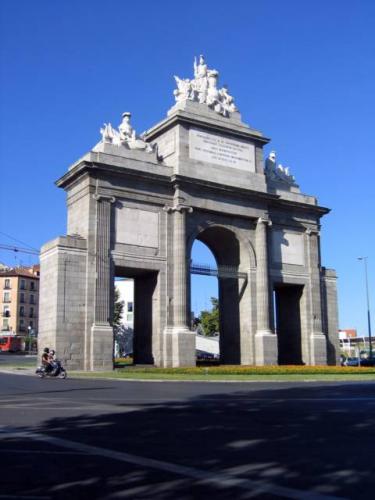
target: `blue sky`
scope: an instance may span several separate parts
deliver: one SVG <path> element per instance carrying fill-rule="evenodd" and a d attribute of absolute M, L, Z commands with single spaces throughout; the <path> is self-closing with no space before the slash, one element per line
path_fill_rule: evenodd
<path fill-rule="evenodd" d="M 221 82 L 228 84 L 245 121 L 273 139 L 269 148 L 277 150 L 279 162 L 290 167 L 303 192 L 317 196 L 321 205 L 332 208 L 332 212 L 322 220 L 322 258 L 324 266 L 336 268 L 339 278 L 340 327 L 357 327 L 360 333 L 366 332 L 366 311 L 363 266 L 356 258 L 365 254 L 369 259 L 370 300 L 375 303 L 374 201 L 373 188 L 374 159 L 375 73 L 375 3 L 371 0 L 282 0 L 248 0 L 228 2 L 192 0 L 184 4 L 167 0 L 155 2 L 145 0 L 138 3 L 115 0 L 13 1 L 3 0 L 1 4 L 0 49 L 1 60 L 0 137 L 1 192 L 0 197 L 0 243 L 12 244 L 6 233 L 36 248 L 58 235 L 66 232 L 65 193 L 54 186 L 54 181 L 66 171 L 67 167 L 91 148 L 99 139 L 99 129 L 105 121 L 118 125 L 122 111 L 132 111 L 134 127 L 140 132 L 162 119 L 173 103 L 174 76 L 191 77 L 193 56 L 205 53 L 209 66 L 220 70 Z M 14 255 L 0 250 L 0 261 L 15 264 Z M 18 255 L 18 259 L 28 264 L 30 257 Z"/>

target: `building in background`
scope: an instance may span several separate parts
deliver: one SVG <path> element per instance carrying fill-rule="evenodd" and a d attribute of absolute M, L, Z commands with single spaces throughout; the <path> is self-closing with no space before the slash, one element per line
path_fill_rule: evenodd
<path fill-rule="evenodd" d="M 115 278 L 115 286 L 119 292 L 119 300 L 123 302 L 123 310 L 120 322 L 122 323 L 115 333 L 115 340 L 114 351 L 115 357 L 125 356 L 129 356 L 133 354 L 134 319 L 134 280 L 126 278 Z"/>
<path fill-rule="evenodd" d="M 27 334 L 36 335 L 38 331 L 39 282 L 40 270 L 39 265 L 35 265 L 30 267 L 0 268 L 0 304 L 1 318 L 0 329 L 2 333 L 10 333 L 27 336 Z"/>
<path fill-rule="evenodd" d="M 370 340 L 368 336 L 358 336 L 356 329 L 351 328 L 349 329 L 339 329 L 339 338 L 341 353 L 347 356 L 355 356 L 365 358 L 369 355 Z M 373 342 L 371 342 L 373 349 L 374 347 Z"/>
<path fill-rule="evenodd" d="M 120 295 L 120 299 L 124 304 L 123 313 L 121 319 L 121 324 L 127 328 L 131 328 L 133 331 L 134 323 L 134 280 L 126 278 L 116 278 L 115 285 L 118 290 Z"/>
<path fill-rule="evenodd" d="M 339 339 L 341 340 L 352 339 L 357 337 L 357 330 L 355 329 L 340 329 L 339 332 Z"/>

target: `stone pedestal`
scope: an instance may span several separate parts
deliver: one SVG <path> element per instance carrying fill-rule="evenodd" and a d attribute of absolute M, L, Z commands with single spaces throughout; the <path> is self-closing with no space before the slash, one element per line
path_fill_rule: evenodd
<path fill-rule="evenodd" d="M 278 361 L 278 355 L 277 336 L 274 334 L 267 331 L 262 332 L 258 331 L 255 336 L 255 364 L 259 366 L 266 365 L 276 365 Z"/>
<path fill-rule="evenodd" d="M 313 333 L 310 337 L 310 346 L 311 358 L 310 365 L 327 365 L 327 347 L 326 336 L 322 333 Z"/>
<path fill-rule="evenodd" d="M 90 369 L 94 371 L 113 370 L 113 328 L 109 325 L 94 325 L 91 328 L 91 342 Z"/>
<path fill-rule="evenodd" d="M 195 354 L 196 350 L 196 334 L 187 328 L 177 327 L 166 327 L 164 331 L 164 367 L 184 367 L 195 366 L 196 362 Z"/>

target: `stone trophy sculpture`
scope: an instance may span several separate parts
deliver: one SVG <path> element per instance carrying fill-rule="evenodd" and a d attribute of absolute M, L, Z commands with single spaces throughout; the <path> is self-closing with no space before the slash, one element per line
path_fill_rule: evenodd
<path fill-rule="evenodd" d="M 99 130 L 102 135 L 102 139 L 101 143 L 107 143 L 115 145 L 119 147 L 125 147 L 132 150 L 143 150 L 149 153 L 155 151 L 152 145 L 144 141 L 141 136 L 138 137 L 130 122 L 131 114 L 129 111 L 122 114 L 122 121 L 117 130 L 114 129 L 110 123 L 103 125 L 105 126 Z"/>
<path fill-rule="evenodd" d="M 236 112 L 237 109 L 234 103 L 234 98 L 229 93 L 227 85 L 219 89 L 217 86 L 219 75 L 218 71 L 214 69 L 209 69 L 206 63 L 203 55 L 200 55 L 199 60 L 194 59 L 194 79 L 181 79 L 177 76 L 174 76 L 177 86 L 174 92 L 176 102 L 180 102 L 186 100 L 190 100 L 195 101 L 201 104 L 205 104 L 219 114 L 226 117 L 230 117 L 231 113 Z"/>
<path fill-rule="evenodd" d="M 268 157 L 265 162 L 265 173 L 267 177 L 271 180 L 279 181 L 284 182 L 290 185 L 296 185 L 295 178 L 294 176 L 290 174 L 288 167 L 285 167 L 280 164 L 277 164 L 276 159 L 276 151 L 271 151 Z"/>

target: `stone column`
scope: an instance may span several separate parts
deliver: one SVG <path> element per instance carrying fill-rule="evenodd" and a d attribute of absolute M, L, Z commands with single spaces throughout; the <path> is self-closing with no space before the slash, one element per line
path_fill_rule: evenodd
<path fill-rule="evenodd" d="M 173 298 L 172 302 L 173 320 L 172 325 L 167 326 L 164 332 L 164 366 L 195 366 L 195 335 L 190 329 L 189 320 L 187 314 L 187 274 L 189 271 L 187 262 L 186 247 L 186 214 L 193 211 L 192 207 L 179 203 L 175 203 L 173 207 L 165 207 L 165 211 L 173 216 L 173 260 L 169 265 L 173 273 Z"/>
<path fill-rule="evenodd" d="M 111 319 L 112 280 L 110 252 L 111 236 L 111 204 L 115 202 L 115 197 L 98 194 L 94 194 L 94 198 L 97 202 L 96 237 L 95 253 L 96 263 L 96 275 L 95 294 L 94 323 L 91 328 L 91 339 L 90 366 L 91 370 L 105 370 L 113 368 L 113 329 L 110 323 Z"/>
<path fill-rule="evenodd" d="M 270 299 L 268 261 L 267 227 L 271 225 L 270 220 L 263 218 L 259 218 L 257 222 L 256 231 L 256 256 L 257 260 L 256 283 L 257 324 L 257 331 L 255 337 L 255 361 L 257 365 L 273 364 L 277 364 L 277 336 L 271 331 L 270 322 Z"/>
<path fill-rule="evenodd" d="M 173 285 L 174 304 L 173 313 L 173 326 L 179 328 L 189 328 L 187 316 L 187 274 L 188 270 L 186 254 L 186 213 L 192 213 L 192 208 L 185 205 L 177 205 L 171 209 L 173 213 L 173 274 L 174 272 Z"/>
<path fill-rule="evenodd" d="M 326 337 L 322 331 L 322 304 L 321 281 L 320 258 L 320 249 L 319 232 L 316 230 L 309 229 L 306 231 L 307 237 L 308 261 L 310 280 L 310 308 L 312 317 L 310 324 L 310 346 L 311 350 L 310 361 L 312 365 L 327 365 L 327 352 Z"/>

